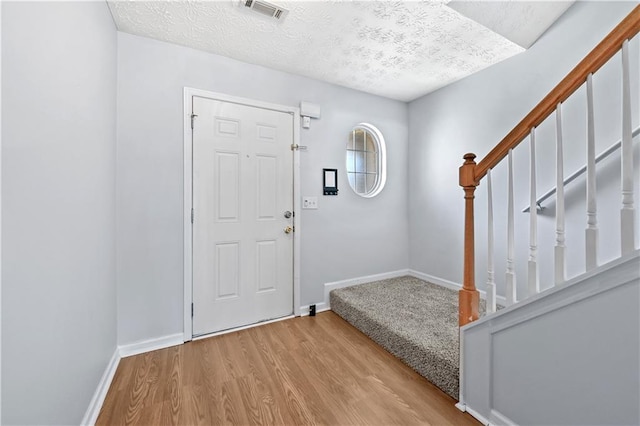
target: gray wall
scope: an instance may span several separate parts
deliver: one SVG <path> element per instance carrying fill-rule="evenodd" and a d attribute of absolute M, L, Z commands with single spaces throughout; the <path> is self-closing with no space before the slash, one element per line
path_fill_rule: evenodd
<path fill-rule="evenodd" d="M 116 345 L 115 216 L 116 30 L 105 2 L 33 3 L 2 2 L 2 285 L 2 424 L 76 424 L 80 422 Z"/>
<path fill-rule="evenodd" d="M 312 121 L 311 130 L 301 129 L 301 144 L 309 147 L 301 153 L 301 196 L 319 196 L 319 209 L 297 212 L 302 221 L 301 262 L 301 304 L 323 302 L 323 284 L 327 282 L 408 268 L 407 162 L 407 104 L 194 50 L 118 32 L 117 260 L 118 302 L 118 337 L 121 344 L 183 332 L 183 86 L 297 107 L 301 99 L 320 104 L 323 118 Z M 378 127 L 386 138 L 388 153 L 388 178 L 386 188 L 374 199 L 365 199 L 354 194 L 349 187 L 344 169 L 346 140 L 352 127 L 363 120 Z M 340 196 L 322 197 L 322 167 L 339 168 Z"/>
<path fill-rule="evenodd" d="M 496 144 L 635 6 L 635 2 L 577 2 L 527 51 L 415 101 L 409 107 L 410 148 L 409 152 L 410 240 L 411 268 L 459 283 L 462 279 L 464 208 L 463 191 L 458 185 L 458 170 L 465 152 L 476 152 L 479 160 Z M 598 176 L 601 263 L 620 256 L 619 210 L 621 206 L 619 187 L 619 153 L 599 165 Z M 620 57 L 616 58 L 594 77 L 597 148 L 598 154 L 620 138 Z M 525 297 L 525 282 L 529 240 L 528 215 L 519 212 L 528 205 L 529 146 L 527 141 L 514 150 L 516 227 L 516 270 L 518 277 L 520 298 Z M 568 277 L 584 272 L 585 182 L 583 178 L 566 187 Z M 565 125 L 565 176 L 586 164 L 586 97 L 584 87 L 562 108 Z M 506 161 L 493 170 L 496 250 L 496 277 L 499 294 L 503 294 L 506 248 L 507 196 Z M 555 186 L 555 117 L 551 118 L 537 130 L 538 177 L 538 195 Z M 539 218 L 539 260 L 541 264 L 541 285 L 544 289 L 553 282 L 552 267 L 553 246 L 555 238 L 555 202 L 553 198 L 546 203 L 547 208 Z M 476 284 L 482 290 L 486 277 L 486 185 L 485 180 L 476 191 Z M 636 39 L 631 45 L 633 91 L 634 127 L 638 125 L 638 43 Z M 636 140 L 635 154 L 637 174 L 640 154 Z M 636 203 L 640 186 L 636 185 Z"/>

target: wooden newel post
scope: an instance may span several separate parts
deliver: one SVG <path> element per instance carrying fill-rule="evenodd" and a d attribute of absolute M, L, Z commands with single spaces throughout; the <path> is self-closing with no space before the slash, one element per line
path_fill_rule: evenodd
<path fill-rule="evenodd" d="M 459 184 L 463 187 L 465 194 L 465 220 L 464 243 L 464 266 L 463 287 L 459 292 L 459 325 L 462 326 L 478 319 L 479 315 L 479 293 L 476 289 L 474 276 L 475 272 L 474 260 L 474 193 L 478 184 L 475 178 L 475 170 L 476 164 L 474 160 L 477 156 L 472 153 L 468 153 L 463 156 L 465 161 L 459 170 Z"/>

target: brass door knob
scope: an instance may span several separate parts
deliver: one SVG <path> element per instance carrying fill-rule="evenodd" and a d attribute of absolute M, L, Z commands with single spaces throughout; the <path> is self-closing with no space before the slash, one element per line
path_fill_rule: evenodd
<path fill-rule="evenodd" d="M 292 232 L 293 230 L 294 229 L 290 226 L 287 226 L 284 230 L 285 233 L 288 234 Z"/>

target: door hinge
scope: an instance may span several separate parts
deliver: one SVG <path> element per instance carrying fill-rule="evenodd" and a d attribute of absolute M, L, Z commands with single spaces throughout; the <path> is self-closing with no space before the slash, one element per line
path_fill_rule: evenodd
<path fill-rule="evenodd" d="M 194 129 L 194 123 L 195 117 L 199 116 L 193 113 L 190 115 L 191 121 L 191 129 Z"/>
<path fill-rule="evenodd" d="M 191 303 L 191 316 L 193 319 L 194 315 L 194 303 Z"/>
<path fill-rule="evenodd" d="M 191 222 L 193 225 L 194 221 L 194 210 L 192 207 L 191 212 Z"/>

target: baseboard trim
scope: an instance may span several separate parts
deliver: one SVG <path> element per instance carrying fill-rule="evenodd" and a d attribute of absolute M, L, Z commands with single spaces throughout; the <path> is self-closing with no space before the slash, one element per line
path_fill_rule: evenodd
<path fill-rule="evenodd" d="M 316 305 L 316 313 L 317 313 L 330 310 L 330 308 L 327 303 L 323 302 L 322 302 L 314 304 Z M 309 314 L 309 309 L 310 305 L 305 305 L 307 306 L 301 306 L 300 309 L 300 315 L 301 317 L 310 315 Z"/>
<path fill-rule="evenodd" d="M 480 413 L 473 409 L 467 406 L 465 406 L 466 412 L 467 412 L 473 417 L 485 426 L 492 426 L 492 424 L 483 416 Z"/>
<path fill-rule="evenodd" d="M 407 275 L 438 285 L 450 289 L 457 291 L 463 288 L 461 284 L 432 275 L 411 269 L 403 269 L 395 271 L 359 277 L 339 281 L 324 283 L 324 303 L 317 303 L 317 312 L 320 312 L 320 305 L 324 305 L 323 310 L 331 310 L 329 294 L 332 290 L 381 280 L 395 278 Z M 507 305 L 505 296 L 496 295 L 496 303 L 503 306 Z M 478 290 L 481 298 L 486 300 L 486 292 L 482 290 Z M 306 314 L 308 314 L 308 306 L 301 308 L 301 317 L 305 315 L 304 310 L 306 307 Z"/>
<path fill-rule="evenodd" d="M 95 392 L 92 398 L 85 414 L 81 422 L 81 425 L 91 426 L 95 424 L 115 374 L 121 358 L 119 348 L 116 348 L 99 382 Z"/>
<path fill-rule="evenodd" d="M 459 402 L 454 406 L 462 412 L 467 412 L 473 417 L 485 426 L 490 426 L 490 424 L 488 420 L 481 415 L 476 411 L 467 406 L 465 403 Z"/>
<path fill-rule="evenodd" d="M 410 269 L 409 274 L 414 277 L 440 286 L 454 290 L 459 290 L 463 287 L 461 284 L 438 277 L 425 273 Z M 485 295 L 484 292 L 480 291 L 481 296 Z"/>
<path fill-rule="evenodd" d="M 424 280 L 440 286 L 454 290 L 460 290 L 462 287 L 462 285 L 458 283 L 438 277 L 414 270 L 409 269 L 408 274 L 416 278 Z M 496 300 L 497 304 L 504 306 L 506 306 L 506 297 L 497 295 Z M 486 300 L 486 292 L 482 290 L 478 290 L 481 298 Z"/>
<path fill-rule="evenodd" d="M 172 335 L 166 336 L 125 345 L 121 345 L 116 348 L 99 382 L 83 418 L 80 424 L 89 426 L 94 425 L 97 419 L 115 374 L 120 361 L 122 358 L 169 347 L 183 344 L 183 334 L 179 333 Z"/>
<path fill-rule="evenodd" d="M 491 425 L 511 426 L 515 426 L 517 424 L 500 412 L 492 408 L 490 417 L 491 419 Z"/>
<path fill-rule="evenodd" d="M 330 309 L 329 293 L 333 290 L 360 284 L 394 278 L 411 274 L 409 269 L 403 269 L 395 271 L 359 277 L 327 283 L 324 284 L 324 304 L 327 310 Z"/>
<path fill-rule="evenodd" d="M 183 344 L 183 333 L 179 333 L 161 337 L 119 346 L 120 357 L 123 358 L 143 353 L 166 348 Z"/>

